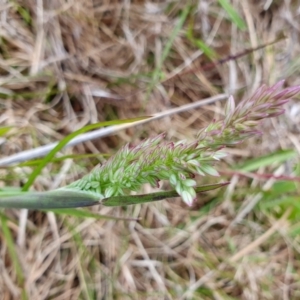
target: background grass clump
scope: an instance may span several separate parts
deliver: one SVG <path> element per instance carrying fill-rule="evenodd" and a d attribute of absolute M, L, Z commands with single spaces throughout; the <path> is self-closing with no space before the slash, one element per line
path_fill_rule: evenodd
<path fill-rule="evenodd" d="M 299 32 L 296 20 L 299 1 L 192 1 L 107 1 L 16 1 L 4 0 L 1 8 L 0 53 L 0 138 L 1 160 L 23 151 L 50 144 L 89 124 L 153 115 L 225 93 L 232 94 L 237 101 L 247 98 L 263 83 L 270 85 L 284 78 L 286 86 L 299 85 Z M 34 211 L 3 209 L 0 213 L 0 298 L 26 299 L 296 299 L 300 297 L 299 242 L 300 220 L 299 97 L 285 105 L 285 115 L 262 123 L 260 130 L 265 133 L 226 151 L 228 155 L 218 166 L 222 181 L 231 180 L 228 187 L 202 194 L 190 209 L 179 198 L 147 204 L 116 208 L 100 206 L 78 210 Z M 82 177 L 128 142 L 137 144 L 146 138 L 167 132 L 166 140 L 193 140 L 199 130 L 215 119 L 222 119 L 224 106 L 222 102 L 191 109 L 117 132 L 113 135 L 80 143 L 75 146 L 56 150 L 47 162 L 42 157 L 0 168 L 1 194 L 33 188 L 38 191 L 49 191 L 68 184 Z M 218 65 L 210 64 L 215 60 L 231 57 L 277 39 L 277 43 Z M 215 183 L 215 178 L 203 177 L 203 184 Z M 143 188 L 144 193 L 158 191 L 148 185 Z M 164 182 L 161 188 L 170 189 Z"/>

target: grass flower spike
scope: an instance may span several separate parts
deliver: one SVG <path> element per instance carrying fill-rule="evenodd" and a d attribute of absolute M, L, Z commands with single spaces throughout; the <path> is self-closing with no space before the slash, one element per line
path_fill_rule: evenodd
<path fill-rule="evenodd" d="M 207 175 L 218 176 L 218 172 L 213 168 L 214 162 L 225 156 L 221 149 L 227 146 L 231 146 L 260 133 L 257 128 L 262 119 L 278 116 L 284 112 L 283 105 L 291 98 L 300 92 L 300 86 L 283 89 L 283 80 L 271 87 L 263 86 L 257 90 L 253 96 L 241 102 L 236 107 L 233 97 L 229 98 L 225 113 L 225 119 L 213 122 L 205 128 L 200 131 L 195 141 L 191 142 L 182 141 L 175 143 L 164 141 L 165 134 L 160 134 L 154 138 L 148 139 L 135 147 L 125 146 L 120 150 L 104 164 L 79 180 L 64 188 L 83 191 L 96 195 L 101 199 L 127 194 L 130 191 L 138 191 L 144 183 L 148 183 L 157 188 L 161 180 L 168 180 L 187 205 L 192 205 L 196 197 L 195 187 L 197 183 L 194 179 L 196 175 Z"/>
<path fill-rule="evenodd" d="M 236 106 L 233 97 L 229 98 L 225 111 L 225 119 L 214 121 L 198 133 L 196 140 L 192 142 L 182 141 L 175 143 L 164 140 L 164 133 L 144 141 L 139 145 L 132 147 L 128 144 L 123 147 L 105 163 L 82 178 L 60 189 L 43 193 L 26 193 L 19 196 L 0 198 L 0 207 L 10 207 L 38 209 L 43 208 L 56 208 L 79 207 L 100 204 L 113 206 L 143 203 L 180 195 L 185 203 L 190 206 L 196 198 L 196 193 L 220 187 L 225 183 L 208 186 L 198 186 L 195 179 L 196 175 L 204 175 L 219 176 L 213 165 L 224 156 L 223 148 L 237 144 L 248 138 L 261 133 L 257 129 L 260 122 L 266 118 L 275 117 L 284 112 L 283 105 L 291 98 L 300 93 L 300 86 L 288 88 L 283 88 L 283 80 L 271 87 L 263 86 L 257 90 L 253 96 L 241 102 Z M 160 192 L 146 195 L 129 196 L 131 191 L 138 191 L 144 183 L 149 183 L 154 187 L 158 187 L 161 180 L 167 180 L 175 191 Z"/>

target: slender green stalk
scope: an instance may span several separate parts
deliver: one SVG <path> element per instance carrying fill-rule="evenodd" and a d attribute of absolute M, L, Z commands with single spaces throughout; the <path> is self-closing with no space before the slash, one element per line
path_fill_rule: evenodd
<path fill-rule="evenodd" d="M 110 197 L 102 200 L 101 203 L 106 206 L 114 206 L 138 204 L 156 201 L 162 200 L 167 198 L 178 197 L 178 193 L 174 190 L 171 191 L 161 192 L 139 195 L 133 196 L 132 195 L 126 196 L 120 196 Z M 216 189 L 227 185 L 230 182 L 225 182 L 223 183 L 206 185 L 197 187 L 196 186 L 195 191 L 196 193 L 200 193 Z"/>

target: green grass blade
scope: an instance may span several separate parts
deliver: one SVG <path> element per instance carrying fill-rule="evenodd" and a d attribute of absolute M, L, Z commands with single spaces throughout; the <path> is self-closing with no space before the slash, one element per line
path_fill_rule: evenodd
<path fill-rule="evenodd" d="M 24 192 L 20 194 L 12 196 L 7 196 L 3 197 L 3 192 L 0 198 L 0 207 L 5 208 L 20 208 L 33 209 L 50 209 L 82 207 L 90 206 L 99 204 L 99 197 L 91 193 L 79 191 L 80 190 L 69 190 L 60 189 L 47 192 Z"/>
<path fill-rule="evenodd" d="M 214 60 L 218 57 L 217 56 L 216 52 L 203 41 L 200 39 L 194 39 L 193 41 L 194 43 L 209 59 L 213 61 Z"/>
<path fill-rule="evenodd" d="M 17 281 L 19 286 L 22 290 L 21 298 L 24 300 L 28 299 L 23 287 L 25 278 L 19 260 L 16 249 L 15 248 L 15 244 L 10 230 L 7 224 L 7 218 L 1 215 L 0 217 L 1 223 L 1 229 L 7 245 L 9 255 L 11 259 L 13 267 L 15 270 L 17 278 Z"/>
<path fill-rule="evenodd" d="M 241 30 L 242 30 L 246 29 L 246 25 L 242 18 L 241 18 L 237 12 L 230 3 L 226 0 L 218 0 L 219 3 L 227 13 L 232 22 Z"/>
<path fill-rule="evenodd" d="M 270 154 L 258 158 L 249 160 L 245 163 L 241 164 L 234 168 L 235 169 L 240 171 L 249 172 L 255 171 L 261 167 L 265 167 L 270 165 L 274 163 L 281 163 L 293 158 L 297 156 L 297 152 L 294 150 L 281 150 L 273 153 L 274 154 Z"/>
<path fill-rule="evenodd" d="M 159 192 L 150 194 L 121 196 L 110 197 L 99 201 L 99 196 L 91 193 L 77 190 L 65 189 L 64 188 L 46 192 L 32 192 L 2 191 L 0 195 L 0 207 L 8 208 L 44 209 L 65 209 L 70 208 L 85 207 L 100 204 L 107 206 L 119 206 L 157 201 L 164 199 L 178 196 L 176 190 Z M 227 182 L 223 183 L 199 186 L 194 189 L 198 193 L 216 189 L 228 184 Z M 72 214 L 77 214 L 77 216 L 95 217 L 95 215 L 91 215 L 87 216 L 87 214 L 79 211 L 75 213 L 75 209 Z"/>
<path fill-rule="evenodd" d="M 73 225 L 68 223 L 69 222 L 65 222 L 65 224 L 69 229 L 72 235 L 73 240 L 75 244 L 75 248 L 76 250 L 74 254 L 77 256 L 77 265 L 76 263 L 77 270 L 77 274 L 79 277 L 80 286 L 81 290 L 81 297 L 78 298 L 80 299 L 84 299 L 89 300 L 94 299 L 92 291 L 89 287 L 92 286 L 91 277 L 90 279 L 88 267 L 94 260 L 87 247 L 85 245 L 83 239 L 80 234 L 80 233 L 76 231 Z"/>
<path fill-rule="evenodd" d="M 300 226 L 299 221 L 298 223 L 294 225 L 289 228 L 289 233 L 288 231 L 289 236 L 293 237 L 298 238 L 300 234 Z"/>
<path fill-rule="evenodd" d="M 297 191 L 297 186 L 296 182 L 290 181 L 286 181 L 282 180 L 284 181 L 279 181 L 275 182 L 270 190 L 270 194 L 273 195 L 281 195 L 285 193 L 292 193 Z"/>
<path fill-rule="evenodd" d="M 2 126 L 4 127 L 0 127 L 0 136 L 2 136 L 6 134 L 12 127 L 13 126 Z"/>
<path fill-rule="evenodd" d="M 218 58 L 218 57 L 217 53 L 202 40 L 194 37 L 194 22 L 191 22 L 187 30 L 186 35 L 189 41 L 199 48 L 209 59 L 213 61 Z"/>
<path fill-rule="evenodd" d="M 88 131 L 101 127 L 114 125 L 134 122 L 145 119 L 150 117 L 141 117 L 139 118 L 130 119 L 122 120 L 110 121 L 104 122 L 88 125 L 70 134 L 63 139 L 48 153 L 37 167 L 32 173 L 29 177 L 28 181 L 26 183 L 23 187 L 23 191 L 27 191 L 33 183 L 34 181 L 41 172 L 44 167 L 49 163 L 58 151 L 59 151 L 67 145 L 72 139 L 81 134 Z"/>
<path fill-rule="evenodd" d="M 32 22 L 31 16 L 28 10 L 17 3 L 17 1 L 9 1 L 11 2 L 13 6 L 23 19 L 27 25 L 30 25 Z"/>
<path fill-rule="evenodd" d="M 153 73 L 152 79 L 149 86 L 147 94 L 149 97 L 149 95 L 152 91 L 154 87 L 160 80 L 161 75 L 161 71 L 163 63 L 168 56 L 170 52 L 172 46 L 176 37 L 183 26 L 186 19 L 191 9 L 189 5 L 187 5 L 184 9 L 181 14 L 178 22 L 171 34 L 171 35 L 164 48 L 162 54 L 161 59 L 159 63 L 156 67 Z"/>
<path fill-rule="evenodd" d="M 170 51 L 176 37 L 183 26 L 184 23 L 190 11 L 190 6 L 187 5 L 182 12 L 180 16 L 178 24 L 175 27 L 163 51 L 161 60 L 161 64 L 163 63 L 169 54 Z"/>
<path fill-rule="evenodd" d="M 105 206 L 122 206 L 135 204 L 139 204 L 156 201 L 162 200 L 167 198 L 178 197 L 178 193 L 174 190 L 170 191 L 167 191 L 159 192 L 148 194 L 134 195 L 124 196 L 117 196 L 104 199 L 100 202 Z M 228 182 L 224 182 L 226 183 L 222 183 L 200 186 L 195 188 L 195 191 L 198 193 L 204 192 L 216 189 L 224 186 L 228 184 Z"/>

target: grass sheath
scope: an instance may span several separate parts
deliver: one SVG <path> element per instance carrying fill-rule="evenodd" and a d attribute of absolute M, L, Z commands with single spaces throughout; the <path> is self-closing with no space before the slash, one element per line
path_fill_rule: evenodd
<path fill-rule="evenodd" d="M 68 190 L 60 189 L 44 192 L 24 192 L 18 195 L 2 197 L 0 197 L 0 207 L 7 208 L 15 208 L 38 209 L 53 209 L 66 208 L 85 207 L 94 205 L 99 203 L 99 197 L 90 193 Z"/>

